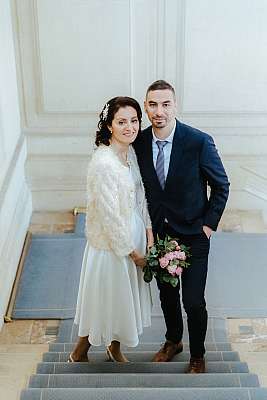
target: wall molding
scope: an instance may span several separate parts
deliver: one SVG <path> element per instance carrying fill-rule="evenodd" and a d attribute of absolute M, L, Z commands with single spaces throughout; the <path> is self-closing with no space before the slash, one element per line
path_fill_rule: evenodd
<path fill-rule="evenodd" d="M 41 182 L 37 179 L 32 180 L 30 186 L 30 187 L 34 197 L 34 192 L 81 192 L 85 192 L 86 188 L 86 177 L 85 175 L 83 180 L 69 179 L 62 182 L 52 178 L 51 179 L 47 178 L 46 178 Z"/>
<path fill-rule="evenodd" d="M 244 126 L 243 125 L 237 126 L 211 126 L 207 125 L 205 120 L 205 124 L 202 125 L 198 123 L 191 124 L 192 126 L 205 132 L 213 131 L 213 136 L 228 137 L 240 137 L 240 138 L 248 136 L 252 138 L 263 137 L 267 137 L 267 126 L 257 126 L 253 125 L 249 126 L 248 125 Z M 85 136 L 89 138 L 96 133 L 97 125 L 92 123 L 90 129 L 88 126 L 79 128 L 75 127 L 70 127 L 66 128 L 56 127 L 44 128 L 40 127 L 32 128 L 23 128 L 23 134 L 29 138 L 30 141 L 32 137 L 49 137 L 53 138 L 66 136 L 67 137 L 71 136 L 76 137 L 83 137 Z M 186 124 L 190 124 L 190 121 L 187 121 L 183 118 L 178 118 L 181 122 Z M 145 129 L 149 124 L 143 124 L 142 128 Z"/>
<path fill-rule="evenodd" d="M 16 146 L 14 150 L 13 155 L 9 163 L 9 167 L 8 168 L 2 185 L 0 189 L 0 205 L 1 205 L 8 189 L 10 181 L 15 170 L 17 165 L 18 160 L 21 154 L 22 149 L 25 144 L 25 136 L 21 135 L 18 139 Z"/>
<path fill-rule="evenodd" d="M 4 254 L 2 259 L 8 261 L 10 258 L 9 254 L 12 254 L 12 248 L 13 248 L 17 230 L 15 226 L 21 223 L 26 218 L 28 222 L 27 229 L 29 225 L 29 219 L 31 216 L 31 197 L 29 189 L 25 181 L 21 186 L 17 200 L 12 217 L 10 221 L 9 228 L 10 226 L 9 232 L 8 230 L 5 240 L 1 243 L 3 244 L 1 249 Z M 0 212 L 5 214 L 5 211 L 1 208 Z M 30 209 L 30 214 L 26 212 Z"/>
<path fill-rule="evenodd" d="M 201 112 L 179 112 L 179 117 L 184 120 L 192 124 L 200 127 L 217 128 L 240 128 L 244 127 L 265 128 L 267 127 L 267 113 L 257 112 L 218 112 L 220 111 L 212 112 Z"/>
<path fill-rule="evenodd" d="M 34 39 L 34 43 L 33 60 L 35 68 L 35 79 L 36 91 L 37 107 L 37 111 L 39 115 L 48 116 L 60 116 L 65 115 L 80 116 L 98 116 L 99 112 L 97 109 L 93 110 L 67 111 L 66 112 L 57 110 L 53 111 L 45 108 L 45 106 L 42 82 L 43 82 L 43 73 L 41 61 L 40 38 L 39 32 L 38 9 L 38 0 L 32 0 L 32 14 Z M 135 6 L 133 0 L 128 0 L 129 41 L 130 55 L 129 64 L 130 74 L 130 79 L 129 83 L 131 96 L 135 95 L 134 94 L 134 66 L 133 62 L 134 58 L 134 29 L 135 29 L 133 21 L 134 21 L 133 15 Z"/>
<path fill-rule="evenodd" d="M 57 127 L 64 131 L 72 127 L 78 130 L 87 126 L 91 118 L 97 119 L 100 110 L 96 109 L 85 109 L 72 111 L 50 110 L 45 108 L 44 93 L 42 85 L 43 79 L 43 72 L 41 60 L 41 55 L 38 12 L 38 0 L 13 0 L 14 13 L 14 31 L 16 36 L 17 50 L 17 56 L 20 60 L 20 77 L 21 83 L 20 88 L 22 93 L 21 100 L 24 104 L 24 108 L 26 116 L 24 119 L 24 125 L 23 129 L 26 134 L 30 129 L 45 130 Z M 134 0 L 128 0 L 129 40 L 130 55 L 129 64 L 129 80 L 130 94 L 136 97 L 136 84 L 135 63 L 138 56 L 135 46 L 140 45 L 140 43 L 136 43 L 137 25 L 135 21 L 138 8 Z M 153 61 L 154 57 L 151 52 L 152 57 L 148 66 L 146 62 L 146 74 L 155 75 Z M 157 21 L 153 21 L 148 27 L 149 35 L 153 35 L 152 31 L 155 31 Z M 147 7 L 146 1 L 143 7 Z M 159 3 L 163 0 L 158 0 Z"/>
<path fill-rule="evenodd" d="M 1 262 L 0 277 L 0 290 L 1 294 L 0 311 L 0 330 L 2 325 L 4 315 L 5 315 L 9 300 L 20 257 L 25 238 L 32 212 L 31 199 L 30 193 L 26 185 L 23 185 L 21 189 L 20 196 L 18 196 L 17 203 L 12 218 L 9 223 L 9 227 L 6 236 L 5 242 L 0 253 Z"/>
<path fill-rule="evenodd" d="M 1 189 L 0 196 L 0 214 L 1 226 L 0 257 L 1 261 L 0 266 L 0 291 L 1 295 L 0 304 L 0 315 L 4 316 L 8 302 L 9 296 L 12 289 L 14 277 L 15 277 L 24 241 L 29 224 L 32 212 L 32 203 L 30 191 L 25 179 L 24 165 L 26 157 L 26 144 L 25 139 L 22 134 L 18 141 L 6 175 L 4 184 Z M 0 318 L 0 328 L 3 320 Z"/>
<path fill-rule="evenodd" d="M 203 127 L 214 128 L 240 127 L 249 125 L 255 127 L 267 127 L 267 113 L 262 111 L 256 112 L 234 112 L 230 110 L 226 112 L 214 111 L 189 112 L 185 111 L 183 106 L 184 90 L 185 47 L 187 8 L 186 0 L 171 1 L 163 0 L 156 0 L 156 6 L 150 7 L 153 17 L 147 29 L 147 37 L 152 45 L 148 48 L 147 57 L 144 61 L 145 69 L 145 74 L 151 81 L 162 76 L 171 80 L 176 87 L 181 119 L 185 120 L 202 129 Z M 17 50 L 17 59 L 20 71 L 21 100 L 24 111 L 24 131 L 27 135 L 42 131 L 47 132 L 58 129 L 67 134 L 70 129 L 75 129 L 81 134 L 88 126 L 92 126 L 92 120 L 97 121 L 99 110 L 61 111 L 45 110 L 42 83 L 43 72 L 40 57 L 40 46 L 38 12 L 38 0 L 12 0 L 14 11 L 14 30 L 16 34 Z M 137 36 L 138 25 L 136 20 L 140 7 L 147 11 L 149 6 L 145 1 L 137 6 L 134 0 L 128 0 L 129 37 L 130 57 L 129 63 L 130 79 L 129 85 L 131 94 L 136 97 L 137 77 L 136 67 L 134 60 L 138 58 L 137 47 L 139 43 Z M 169 40 L 171 34 L 173 40 Z"/>
<path fill-rule="evenodd" d="M 201 40 L 208 38 L 209 33 L 214 31 L 198 22 L 198 12 L 192 0 L 127 0 L 116 3 L 115 9 L 125 18 L 124 37 L 117 33 L 113 35 L 124 48 L 124 66 L 117 70 L 125 72 L 118 77 L 131 95 L 142 101 L 147 85 L 154 80 L 163 78 L 170 81 L 176 87 L 179 112 L 178 118 L 183 122 L 211 134 L 214 138 L 232 181 L 232 195 L 231 204 L 238 208 L 240 203 L 242 206 L 265 204 L 265 200 L 256 198 L 256 194 L 265 190 L 261 180 L 245 169 L 250 168 L 265 172 L 267 156 L 267 115 L 264 102 L 265 96 L 253 106 L 253 87 L 251 83 L 244 83 L 249 97 L 243 104 L 241 97 L 235 97 L 232 102 L 227 102 L 227 93 L 224 85 L 222 95 L 213 108 L 222 107 L 223 111 L 210 109 L 214 106 L 210 99 L 203 104 L 200 97 L 193 97 L 199 82 L 193 79 L 198 67 L 194 62 L 201 54 L 198 50 L 198 33 L 194 29 L 201 29 Z M 60 97 L 54 91 L 56 87 L 62 88 L 63 95 L 67 92 L 67 86 L 63 82 L 53 85 L 53 65 L 49 50 L 53 41 L 52 33 L 57 35 L 57 22 L 53 25 L 55 30 L 49 35 L 50 26 L 46 27 L 50 11 L 55 11 L 64 22 L 59 33 L 60 47 L 64 40 L 75 2 L 78 8 L 84 6 L 84 12 L 96 9 L 97 0 L 71 0 L 65 11 L 51 1 L 33 0 L 11 0 L 14 8 L 13 16 L 22 114 L 22 129 L 27 141 L 28 158 L 27 163 L 27 178 L 32 189 L 33 201 L 37 209 L 42 210 L 46 207 L 57 210 L 78 205 L 83 201 L 85 172 L 84 168 L 93 147 L 99 111 L 95 101 L 101 97 L 92 95 L 86 108 L 86 96 L 77 92 L 77 101 L 72 98 L 60 101 Z M 79 76 L 79 66 L 65 71 L 63 76 L 71 79 L 69 87 L 76 88 L 75 78 L 79 77 L 78 90 L 86 80 L 86 74 Z M 73 50 L 77 40 L 83 41 L 84 35 L 92 29 L 83 21 L 83 7 L 80 16 L 83 29 L 77 31 L 77 37 L 69 44 Z M 218 6 L 210 4 L 216 18 L 219 18 L 220 6 L 218 2 Z M 233 46 L 241 40 L 239 34 L 232 33 Z M 213 44 L 216 45 L 216 37 L 209 42 L 211 47 L 209 53 L 212 61 Z M 77 53 L 78 60 L 85 55 L 83 45 Z M 218 77 L 221 58 L 219 54 L 215 72 Z M 228 85 L 233 77 L 222 74 Z M 198 87 L 205 93 L 205 82 Z M 62 54 L 67 56 L 67 50 L 63 47 Z M 252 111 L 244 111 L 251 104 Z M 203 105 L 207 106 L 204 112 L 200 110 Z M 92 68 L 93 73 L 97 74 L 97 68 Z M 94 20 L 88 19 L 89 23 L 94 24 Z M 207 17 L 212 18 L 213 14 L 209 13 Z M 191 23 L 190 16 L 196 19 Z M 73 23 L 79 24 L 79 18 Z M 76 28 L 75 24 L 73 31 L 76 35 Z M 230 110 L 231 103 L 235 111 Z M 193 53 L 190 54 L 191 42 Z M 147 123 L 144 117 L 144 128 Z M 222 43 L 226 43 L 223 36 Z"/>
<path fill-rule="evenodd" d="M 185 39 L 188 28 L 187 24 L 188 10 L 188 6 L 189 0 L 180 0 L 180 18 L 178 17 L 177 19 L 180 23 L 181 27 L 180 34 L 183 39 L 183 44 L 181 49 L 180 49 L 182 57 L 181 56 L 180 66 L 181 70 L 179 75 L 181 83 L 180 84 L 180 88 L 182 92 L 180 113 L 185 118 L 191 119 L 202 118 L 207 118 L 215 121 L 215 127 L 216 125 L 216 120 L 220 127 L 221 119 L 226 120 L 224 119 L 237 120 L 235 123 L 244 118 L 250 118 L 254 120 L 256 116 L 256 118 L 260 118 L 264 120 L 264 126 L 267 126 L 267 109 L 261 109 L 257 111 L 246 111 L 241 108 L 238 110 L 233 111 L 230 107 L 227 111 L 215 110 L 210 110 L 206 109 L 204 112 L 201 110 L 185 110 L 183 99 L 184 99 L 183 95 L 185 90 L 185 82 L 184 75 L 186 55 L 186 44 Z M 178 56 L 178 50 L 177 53 Z"/>
<path fill-rule="evenodd" d="M 5 161 L 5 143 L 3 135 L 0 132 L 0 166 L 1 168 Z M 1 119 L 0 121 L 0 129 L 2 132 Z"/>
<path fill-rule="evenodd" d="M 89 154 L 73 154 L 66 152 L 67 153 L 55 154 L 49 153 L 43 154 L 39 154 L 35 153 L 27 157 L 27 162 L 32 162 L 30 161 L 37 162 L 41 161 L 48 162 L 53 161 L 58 162 L 67 161 L 65 162 L 72 161 L 84 161 L 84 162 L 89 160 Z M 235 153 L 236 154 L 224 154 L 222 158 L 226 161 L 255 162 L 260 161 L 264 162 L 267 167 L 267 160 L 265 154 L 257 154 L 247 155 Z M 245 171 L 249 171 L 249 168 L 243 167 L 241 168 Z"/>

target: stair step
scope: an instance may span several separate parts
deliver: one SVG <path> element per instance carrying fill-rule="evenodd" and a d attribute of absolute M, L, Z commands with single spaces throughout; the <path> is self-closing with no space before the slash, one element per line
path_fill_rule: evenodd
<path fill-rule="evenodd" d="M 40 374 L 32 375 L 29 383 L 29 387 L 38 388 L 76 388 L 127 387 L 149 387 L 154 388 L 167 387 L 189 387 L 193 388 L 212 387 L 258 387 L 259 383 L 257 375 L 248 373 L 238 374 L 239 373 L 195 374 L 165 374 L 159 378 L 159 374 L 144 374 L 132 373 L 118 374 L 108 373 L 104 374 L 93 373 L 89 374 L 60 374 L 56 375 L 44 374 Z"/>
<path fill-rule="evenodd" d="M 52 374 L 95 373 L 119 373 L 123 374 L 131 372 L 136 373 L 179 373 L 183 373 L 188 365 L 188 362 L 155 363 L 140 362 L 134 363 L 115 363 L 111 362 L 101 363 L 55 363 L 49 362 L 47 363 L 39 363 L 36 372 L 39 374 Z M 208 373 L 247 373 L 249 372 L 247 364 L 243 362 L 226 362 L 222 361 L 216 362 L 211 361 L 206 363 L 206 368 Z"/>
<path fill-rule="evenodd" d="M 141 400 L 198 400 L 267 400 L 267 388 L 200 388 L 196 389 L 190 388 L 96 388 L 62 389 L 58 388 L 42 389 L 32 389 L 23 390 L 22 392 L 20 400 L 77 400 L 87 400 L 91 399 L 98 400 L 124 400 L 128 399 Z"/>
<path fill-rule="evenodd" d="M 185 323 L 184 346 L 184 351 L 178 355 L 169 363 L 152 363 L 151 360 L 164 341 L 165 331 L 164 321 L 162 317 L 153 317 L 153 323 L 151 328 L 145 329 L 138 346 L 134 348 L 122 346 L 123 352 L 131 363 L 119 363 L 109 362 L 104 346 L 92 347 L 88 353 L 90 362 L 78 363 L 66 363 L 68 358 L 75 345 L 77 334 L 77 327 L 73 325 L 73 321 L 63 321 L 57 342 L 49 344 L 49 351 L 43 354 L 43 361 L 37 365 L 37 374 L 30 376 L 29 388 L 24 390 L 21 395 L 21 400 L 154 400 L 226 400 L 267 400 L 267 388 L 260 388 L 257 375 L 249 372 L 247 363 L 240 362 L 239 353 L 232 350 L 226 332 L 226 320 L 214 319 L 209 319 L 209 327 L 206 338 L 206 362 L 207 372 L 203 374 L 184 374 L 190 358 L 187 329 Z"/>
<path fill-rule="evenodd" d="M 232 351 L 231 343 L 227 342 L 217 342 L 219 343 L 211 342 L 207 342 L 205 345 L 207 351 Z M 75 345 L 75 343 L 50 343 L 49 348 L 49 352 L 71 352 Z M 163 343 L 140 343 L 135 349 L 135 351 L 158 351 L 160 347 Z M 92 346 L 91 351 L 105 351 L 105 347 L 103 346 Z M 185 351 L 189 351 L 189 343 L 183 343 L 184 349 Z M 121 346 L 123 351 L 128 351 L 131 349 L 125 346 Z"/>
<path fill-rule="evenodd" d="M 206 361 L 240 361 L 238 352 L 234 351 L 208 351 L 205 355 Z M 125 356 L 132 362 L 151 362 L 152 359 L 155 353 L 152 351 L 134 351 L 130 352 L 124 352 Z M 43 362 L 66 362 L 69 356 L 69 352 L 48 352 L 43 354 Z M 106 361 L 107 357 L 106 353 L 98 351 L 99 352 L 90 352 L 90 359 L 93 361 Z M 188 361 L 190 357 L 190 352 L 182 352 L 174 357 L 172 361 Z"/>

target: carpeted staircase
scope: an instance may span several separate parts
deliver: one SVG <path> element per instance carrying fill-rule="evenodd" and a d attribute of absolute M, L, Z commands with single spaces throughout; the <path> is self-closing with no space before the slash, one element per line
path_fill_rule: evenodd
<path fill-rule="evenodd" d="M 159 348 L 164 339 L 165 328 L 162 316 L 154 316 L 151 328 L 145 329 L 138 348 L 125 349 L 125 354 L 131 363 L 123 364 L 108 362 L 104 348 L 93 348 L 89 350 L 90 363 L 67 363 L 67 358 L 77 337 L 77 327 L 73 325 L 73 320 L 66 320 L 61 323 L 57 343 L 50 344 L 49 352 L 43 355 L 43 362 L 37 365 L 37 373 L 31 377 L 28 388 L 21 393 L 21 400 L 127 400 L 175 400 L 267 400 L 267 388 L 260 388 L 257 375 L 249 373 L 246 363 L 240 362 L 238 353 L 233 351 L 227 337 L 225 319 L 210 318 L 206 342 L 206 348 L 207 374 L 191 375 L 183 373 L 189 361 L 188 342 L 188 334 L 185 327 L 184 340 L 184 352 L 176 356 L 171 363 L 151 363 L 152 356 Z"/>

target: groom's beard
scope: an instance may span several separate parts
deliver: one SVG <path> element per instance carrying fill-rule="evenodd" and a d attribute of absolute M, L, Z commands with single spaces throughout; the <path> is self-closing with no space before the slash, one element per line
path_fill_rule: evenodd
<path fill-rule="evenodd" d="M 154 117 L 156 118 L 152 118 L 152 126 L 156 128 L 165 128 L 168 124 L 168 120 L 165 118 L 160 118 Z"/>
<path fill-rule="evenodd" d="M 172 117 L 171 119 L 164 117 L 155 117 L 151 119 L 152 126 L 153 128 L 162 129 L 169 127 L 172 129 L 173 127 L 175 122 L 175 118 L 173 119 Z"/>

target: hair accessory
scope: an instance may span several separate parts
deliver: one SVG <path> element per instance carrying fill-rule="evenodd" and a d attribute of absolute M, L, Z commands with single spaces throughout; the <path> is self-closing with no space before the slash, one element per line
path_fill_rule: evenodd
<path fill-rule="evenodd" d="M 110 104 L 106 103 L 102 111 L 102 115 L 104 120 L 106 121 L 107 119 L 109 107 L 109 105 Z"/>

